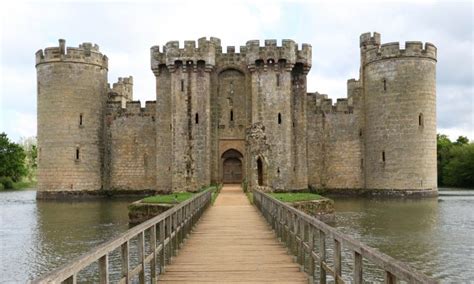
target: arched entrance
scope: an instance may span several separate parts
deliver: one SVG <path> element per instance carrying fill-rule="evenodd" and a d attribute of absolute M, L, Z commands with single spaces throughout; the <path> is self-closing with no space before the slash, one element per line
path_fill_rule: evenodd
<path fill-rule="evenodd" d="M 222 167 L 223 171 L 222 182 L 225 183 L 231 183 L 238 184 L 242 182 L 242 163 L 243 155 L 238 151 L 234 149 L 230 149 L 222 154 Z"/>

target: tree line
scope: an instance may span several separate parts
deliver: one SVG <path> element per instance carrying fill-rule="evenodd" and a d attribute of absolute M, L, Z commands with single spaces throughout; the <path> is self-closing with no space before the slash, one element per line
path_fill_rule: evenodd
<path fill-rule="evenodd" d="M 27 187 L 34 187 L 36 183 L 37 154 L 36 139 L 35 137 L 26 138 L 22 138 L 19 143 L 11 142 L 6 133 L 0 133 L 0 190 L 7 189 L 17 189 Z"/>
<path fill-rule="evenodd" d="M 437 159 L 438 181 L 438 186 L 448 186 L 453 187 L 474 188 L 474 143 L 469 141 L 467 137 L 463 136 L 459 136 L 457 140 L 453 142 L 445 134 L 437 134 Z"/>

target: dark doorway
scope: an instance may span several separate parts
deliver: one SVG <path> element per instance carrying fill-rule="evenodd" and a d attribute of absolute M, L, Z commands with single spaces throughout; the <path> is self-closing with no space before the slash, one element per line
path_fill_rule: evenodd
<path fill-rule="evenodd" d="M 257 166 L 258 180 L 258 184 L 259 186 L 263 186 L 263 164 L 261 159 L 260 156 L 257 160 Z"/>
<path fill-rule="evenodd" d="M 243 156 L 239 151 L 232 149 L 225 151 L 222 156 L 223 166 L 223 177 L 222 179 L 223 183 L 227 183 L 240 184 L 242 181 L 243 174 L 242 173 L 242 160 Z"/>

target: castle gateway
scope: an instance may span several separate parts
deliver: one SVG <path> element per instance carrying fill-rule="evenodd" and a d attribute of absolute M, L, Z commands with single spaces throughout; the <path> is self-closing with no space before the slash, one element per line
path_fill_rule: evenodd
<path fill-rule="evenodd" d="M 121 78 L 111 86 L 107 84 L 108 58 L 99 52 L 99 46 L 85 43 L 76 48 L 66 47 L 63 39 L 58 46 L 36 52 L 38 95 L 38 137 L 39 155 L 38 182 L 39 198 L 61 193 L 113 191 L 122 192 L 159 191 L 194 191 L 211 183 L 240 183 L 245 180 L 251 187 L 262 186 L 277 190 L 303 190 L 309 186 L 340 191 L 371 190 L 436 193 L 436 50 L 431 43 L 406 42 L 403 49 L 398 43 L 381 44 L 379 33 L 367 33 L 360 36 L 360 80 L 350 79 L 347 83 L 347 97 L 334 103 L 326 95 L 307 92 L 307 76 L 312 64 L 311 46 L 307 44 L 297 45 L 293 40 L 283 40 L 280 46 L 276 40 L 249 41 L 236 52 L 233 46 L 223 50 L 219 38 L 185 41 L 182 48 L 176 40 L 151 48 L 151 67 L 156 79 L 156 101 L 148 101 L 143 109 L 133 98 L 133 77 Z"/>

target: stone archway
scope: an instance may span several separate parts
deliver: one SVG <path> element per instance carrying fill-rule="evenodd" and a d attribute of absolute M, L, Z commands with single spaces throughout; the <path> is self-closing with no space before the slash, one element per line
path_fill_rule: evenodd
<path fill-rule="evenodd" d="M 243 172 L 243 155 L 238 151 L 234 149 L 229 149 L 223 153 L 221 157 L 222 163 L 222 182 L 227 184 L 231 183 L 235 184 L 239 184 L 242 182 Z"/>

